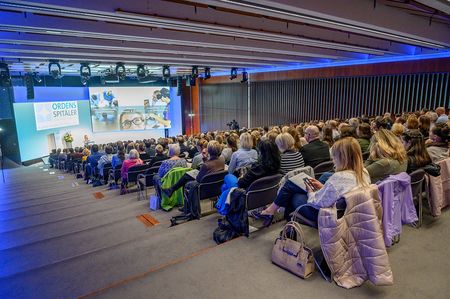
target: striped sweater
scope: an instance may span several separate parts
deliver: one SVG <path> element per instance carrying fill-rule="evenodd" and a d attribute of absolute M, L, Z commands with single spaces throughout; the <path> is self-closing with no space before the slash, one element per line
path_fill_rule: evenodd
<path fill-rule="evenodd" d="M 284 175 L 290 171 L 305 166 L 303 158 L 301 153 L 299 152 L 288 150 L 281 154 L 281 173 Z"/>

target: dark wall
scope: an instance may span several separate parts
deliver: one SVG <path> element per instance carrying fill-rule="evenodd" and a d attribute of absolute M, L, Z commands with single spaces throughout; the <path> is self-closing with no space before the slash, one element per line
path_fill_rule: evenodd
<path fill-rule="evenodd" d="M 12 104 L 14 96 L 12 87 L 0 87 L 0 129 L 1 127 L 0 136 L 0 143 L 3 155 L 16 162 L 20 164 L 20 150 L 19 152 L 17 133 L 15 123 L 13 108 Z"/>
<path fill-rule="evenodd" d="M 200 111 L 201 131 L 223 130 L 228 128 L 225 124 L 234 119 L 239 123 L 241 127 L 248 127 L 247 117 L 248 93 L 248 85 L 239 83 L 237 84 L 225 84 L 203 85 L 200 88 Z"/>
<path fill-rule="evenodd" d="M 277 124 L 298 123 L 313 120 L 323 120 L 335 118 L 348 118 L 364 114 L 369 115 L 380 115 L 386 112 L 399 113 L 419 110 L 423 108 L 433 109 L 440 106 L 450 107 L 450 96 L 449 73 L 443 73 L 373 76 L 295 80 L 279 81 L 270 81 L 252 82 L 250 95 L 251 101 L 251 127 Z"/>

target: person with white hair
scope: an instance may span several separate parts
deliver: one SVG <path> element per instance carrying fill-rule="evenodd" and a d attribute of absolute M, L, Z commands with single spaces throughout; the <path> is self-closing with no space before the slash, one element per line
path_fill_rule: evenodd
<path fill-rule="evenodd" d="M 163 161 L 159 168 L 158 174 L 153 177 L 154 184 L 156 192 L 159 198 L 161 198 L 161 180 L 172 168 L 177 167 L 181 167 L 186 168 L 188 167 L 187 162 L 184 158 L 179 158 L 180 152 L 180 147 L 178 143 L 168 145 L 169 149 L 169 159 Z"/>
<path fill-rule="evenodd" d="M 447 123 L 449 120 L 448 115 L 446 115 L 444 107 L 439 107 L 435 109 L 438 116 L 437 121 L 436 119 L 436 124 L 443 123 Z"/>

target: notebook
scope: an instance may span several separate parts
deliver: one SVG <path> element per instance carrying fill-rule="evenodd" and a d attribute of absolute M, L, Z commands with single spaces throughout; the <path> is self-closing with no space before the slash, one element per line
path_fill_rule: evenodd
<path fill-rule="evenodd" d="M 302 172 L 298 174 L 287 179 L 299 187 L 306 192 L 307 192 L 307 189 L 304 180 L 305 178 L 312 179 L 310 176 Z"/>
<path fill-rule="evenodd" d="M 188 171 L 185 173 L 187 174 L 193 178 L 196 179 L 197 176 L 199 172 L 199 170 L 195 169 Z"/>

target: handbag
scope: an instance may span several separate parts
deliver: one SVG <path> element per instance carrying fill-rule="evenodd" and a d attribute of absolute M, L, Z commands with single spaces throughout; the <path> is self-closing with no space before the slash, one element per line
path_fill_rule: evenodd
<path fill-rule="evenodd" d="M 284 227 L 280 237 L 276 238 L 272 253 L 272 262 L 277 265 L 286 270 L 302 278 L 307 278 L 312 275 L 315 269 L 314 257 L 311 249 L 305 246 L 304 241 L 304 235 L 300 225 L 293 221 L 289 221 Z M 290 237 L 294 238 L 288 238 L 288 231 L 290 231 Z"/>

